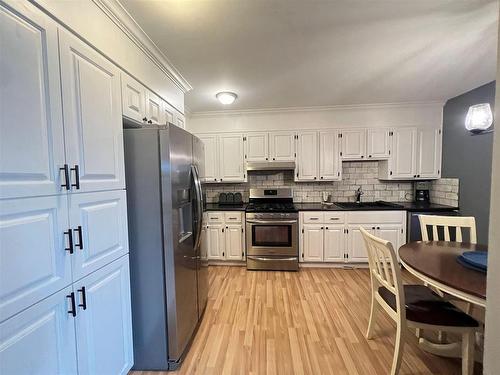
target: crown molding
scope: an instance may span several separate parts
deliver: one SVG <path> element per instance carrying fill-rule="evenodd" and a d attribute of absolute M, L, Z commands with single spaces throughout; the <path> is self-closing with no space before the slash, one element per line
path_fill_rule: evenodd
<path fill-rule="evenodd" d="M 423 101 L 421 102 L 410 102 L 388 103 L 361 104 L 349 105 L 316 106 L 302 107 L 293 107 L 275 108 L 257 109 L 235 110 L 209 111 L 191 112 L 190 117 L 204 117 L 227 116 L 250 115 L 296 112 L 307 112 L 330 111 L 350 110 L 371 109 L 398 108 L 406 108 L 430 106 L 444 106 L 445 102 L 443 101 Z"/>
<path fill-rule="evenodd" d="M 185 93 L 191 90 L 192 86 L 188 82 L 174 66 L 127 11 L 118 0 L 92 0 L 120 29 L 149 59 Z"/>

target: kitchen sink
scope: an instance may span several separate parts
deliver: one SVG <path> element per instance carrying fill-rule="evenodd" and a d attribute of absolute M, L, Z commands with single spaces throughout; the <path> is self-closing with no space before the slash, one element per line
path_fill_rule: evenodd
<path fill-rule="evenodd" d="M 361 203 L 353 202 L 335 202 L 335 205 L 342 208 L 347 209 L 351 209 L 374 208 L 404 208 L 401 205 L 389 202 L 379 201 L 375 201 L 377 202 L 359 202 Z"/>

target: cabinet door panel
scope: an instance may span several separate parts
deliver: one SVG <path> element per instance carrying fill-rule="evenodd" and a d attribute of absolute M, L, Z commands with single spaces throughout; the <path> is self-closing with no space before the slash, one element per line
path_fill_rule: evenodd
<path fill-rule="evenodd" d="M 203 142 L 205 151 L 205 163 L 203 181 L 207 183 L 212 182 L 218 182 L 218 158 L 217 135 L 200 135 L 199 138 Z"/>
<path fill-rule="evenodd" d="M 417 177 L 422 178 L 439 178 L 441 155 L 441 131 L 438 129 L 430 129 L 426 130 L 420 130 L 418 137 L 418 156 Z"/>
<path fill-rule="evenodd" d="M 342 134 L 341 140 L 342 148 L 342 159 L 347 160 L 359 160 L 364 159 L 366 152 L 366 129 L 361 129 L 359 130 L 342 130 L 341 134 Z"/>
<path fill-rule="evenodd" d="M 132 333 L 130 287 L 128 256 L 124 256 L 76 283 L 75 284 L 75 291 L 77 298 L 78 312 L 76 318 L 76 332 L 78 352 L 78 374 L 127 374 L 133 363 L 133 348 Z M 85 297 L 86 309 L 82 309 L 83 301 L 82 287 L 85 287 Z"/>
<path fill-rule="evenodd" d="M 399 248 L 404 244 L 401 242 L 402 234 L 402 225 L 381 224 L 377 226 L 376 236 L 392 243 L 394 249 L 399 260 L 398 252 Z"/>
<path fill-rule="evenodd" d="M 366 155 L 368 159 L 376 160 L 385 159 L 389 158 L 389 129 L 367 129 L 367 150 Z"/>
<path fill-rule="evenodd" d="M 185 129 L 185 116 L 182 114 L 178 112 L 176 112 L 175 120 L 175 124 L 179 127 Z"/>
<path fill-rule="evenodd" d="M 324 233 L 324 261 L 344 261 L 345 248 L 345 244 L 344 225 L 329 225 L 325 226 Z"/>
<path fill-rule="evenodd" d="M 408 178 L 413 179 L 416 174 L 416 151 L 417 149 L 416 144 L 417 138 L 416 140 L 417 133 L 415 128 L 408 128 L 404 129 L 398 129 L 394 130 L 393 141 L 392 170 L 392 178 Z"/>
<path fill-rule="evenodd" d="M 68 245 L 68 239 L 63 233 L 69 229 L 68 221 L 67 196 L 63 195 L 56 196 L 18 199 L 0 201 L 0 321 L 4 320 L 25 308 L 65 287 L 71 283 L 71 255 L 65 249 Z"/>
<path fill-rule="evenodd" d="M 7 198 L 55 194 L 66 191 L 60 187 L 64 180 L 59 168 L 63 167 L 65 161 L 59 66 L 59 59 L 56 24 L 31 5 L 13 2 L 13 6 L 20 9 L 20 13 L 0 3 L 0 75 L 2 75 L 0 87 L 0 198 Z"/>
<path fill-rule="evenodd" d="M 146 90 L 146 115 L 148 124 L 152 124 L 156 125 L 160 124 L 164 124 L 164 112 L 162 106 L 162 101 L 160 97 L 148 90 Z"/>
<path fill-rule="evenodd" d="M 313 262 L 319 262 L 323 261 L 323 242 L 324 238 L 323 233 L 323 227 L 320 225 L 312 225 L 306 224 L 302 226 L 304 231 L 303 236 L 303 260 Z"/>
<path fill-rule="evenodd" d="M 164 119 L 164 121 L 166 124 L 171 123 L 175 123 L 175 119 L 174 121 L 175 115 L 175 110 L 170 104 L 165 101 L 162 100 L 162 107 Z"/>
<path fill-rule="evenodd" d="M 319 133 L 319 139 L 320 145 L 319 150 L 320 180 L 326 181 L 341 180 L 341 164 L 338 147 L 339 142 L 338 133 L 337 131 L 325 131 Z"/>
<path fill-rule="evenodd" d="M 61 68 L 66 155 L 69 166 L 79 165 L 80 185 L 80 191 L 92 191 L 124 188 L 124 162 L 120 78 L 118 68 L 77 38 L 64 31 L 60 30 L 59 35 L 61 58 Z M 75 174 L 71 178 L 75 183 Z"/>
<path fill-rule="evenodd" d="M 244 159 L 243 134 L 229 134 L 227 135 L 221 135 L 218 137 L 219 149 L 219 167 L 220 181 L 227 182 L 241 182 L 245 180 L 244 163 Z"/>
<path fill-rule="evenodd" d="M 368 256 L 363 237 L 361 232 L 359 228 L 361 226 L 359 225 L 354 226 L 348 226 L 348 262 L 368 262 Z M 362 225 L 362 227 L 370 233 L 375 234 L 374 226 L 370 225 Z"/>
<path fill-rule="evenodd" d="M 70 218 L 70 224 L 73 229 L 73 234 L 75 245 L 75 253 L 72 258 L 73 266 L 73 280 L 77 280 L 127 253 L 128 249 L 128 237 L 126 203 L 126 195 L 124 190 L 71 195 L 69 202 Z M 81 226 L 82 241 L 83 250 L 77 246 L 80 242 L 79 233 L 74 230 Z"/>
<path fill-rule="evenodd" d="M 231 225 L 226 227 L 225 232 L 226 245 L 225 248 L 227 253 L 225 258 L 228 260 L 238 260 L 238 261 L 243 259 L 243 233 L 241 225 Z"/>
<path fill-rule="evenodd" d="M 268 133 L 262 132 L 264 133 L 253 133 L 246 135 L 246 141 L 245 146 L 246 150 L 245 153 L 247 161 L 267 161 L 269 157 L 269 151 L 268 147 L 269 143 Z"/>
<path fill-rule="evenodd" d="M 296 180 L 301 181 L 313 181 L 318 179 L 318 146 L 317 148 L 318 141 L 318 133 L 313 131 L 314 132 L 302 132 L 298 134 L 297 147 L 297 152 L 298 156 L 296 162 L 297 173 L 296 174 Z"/>
<path fill-rule="evenodd" d="M 144 86 L 125 73 L 121 72 L 122 105 L 123 115 L 138 122 L 143 122 L 145 117 L 146 90 Z"/>
<path fill-rule="evenodd" d="M 295 161 L 295 132 L 269 132 L 270 152 L 270 161 Z"/>
<path fill-rule="evenodd" d="M 72 291 L 72 287 L 68 287 L 34 305 L 8 320 L 0 324 L 0 374 L 77 374 L 77 356 L 76 352 L 74 318 L 68 311 L 71 307 L 67 297 Z"/>
<path fill-rule="evenodd" d="M 225 241 L 224 234 L 221 230 L 225 227 L 221 224 L 222 225 L 207 225 L 207 233 L 208 255 L 208 259 L 212 259 L 219 260 L 223 258 L 223 254 L 225 246 Z"/>

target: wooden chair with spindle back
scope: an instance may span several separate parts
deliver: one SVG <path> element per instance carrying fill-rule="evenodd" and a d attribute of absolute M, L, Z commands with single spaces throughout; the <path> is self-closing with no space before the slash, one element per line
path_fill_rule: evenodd
<path fill-rule="evenodd" d="M 418 215 L 419 219 L 422 236 L 422 241 L 429 241 L 428 227 L 432 227 L 432 241 L 439 241 L 439 235 L 438 228 L 443 227 L 444 237 L 440 240 L 450 241 L 451 235 L 450 228 L 454 228 L 456 232 L 455 237 L 455 242 L 463 242 L 463 236 L 462 229 L 466 228 L 469 229 L 469 242 L 473 244 L 477 243 L 476 227 L 475 218 L 473 217 L 449 216 L 427 215 Z"/>
<path fill-rule="evenodd" d="M 443 299 L 429 288 L 423 285 L 403 285 L 401 272 L 395 251 L 391 243 L 372 235 L 361 227 L 360 230 L 363 236 L 368 256 L 371 281 L 371 306 L 369 322 L 366 337 L 370 340 L 373 336 L 376 316 L 381 307 L 396 323 L 397 329 L 394 355 L 390 375 L 397 375 L 401 364 L 405 337 L 408 333 L 407 327 L 427 330 L 451 332 L 462 335 L 462 375 L 472 375 L 474 360 L 474 337 L 479 325 L 477 321 L 448 302 Z"/>

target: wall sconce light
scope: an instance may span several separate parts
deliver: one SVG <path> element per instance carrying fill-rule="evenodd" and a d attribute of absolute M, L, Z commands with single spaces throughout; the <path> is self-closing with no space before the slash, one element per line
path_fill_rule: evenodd
<path fill-rule="evenodd" d="M 465 121 L 465 128 L 469 131 L 474 135 L 492 132 L 493 129 L 488 130 L 493 123 L 493 116 L 491 108 L 489 103 L 483 103 L 475 105 L 469 107 Z"/>

